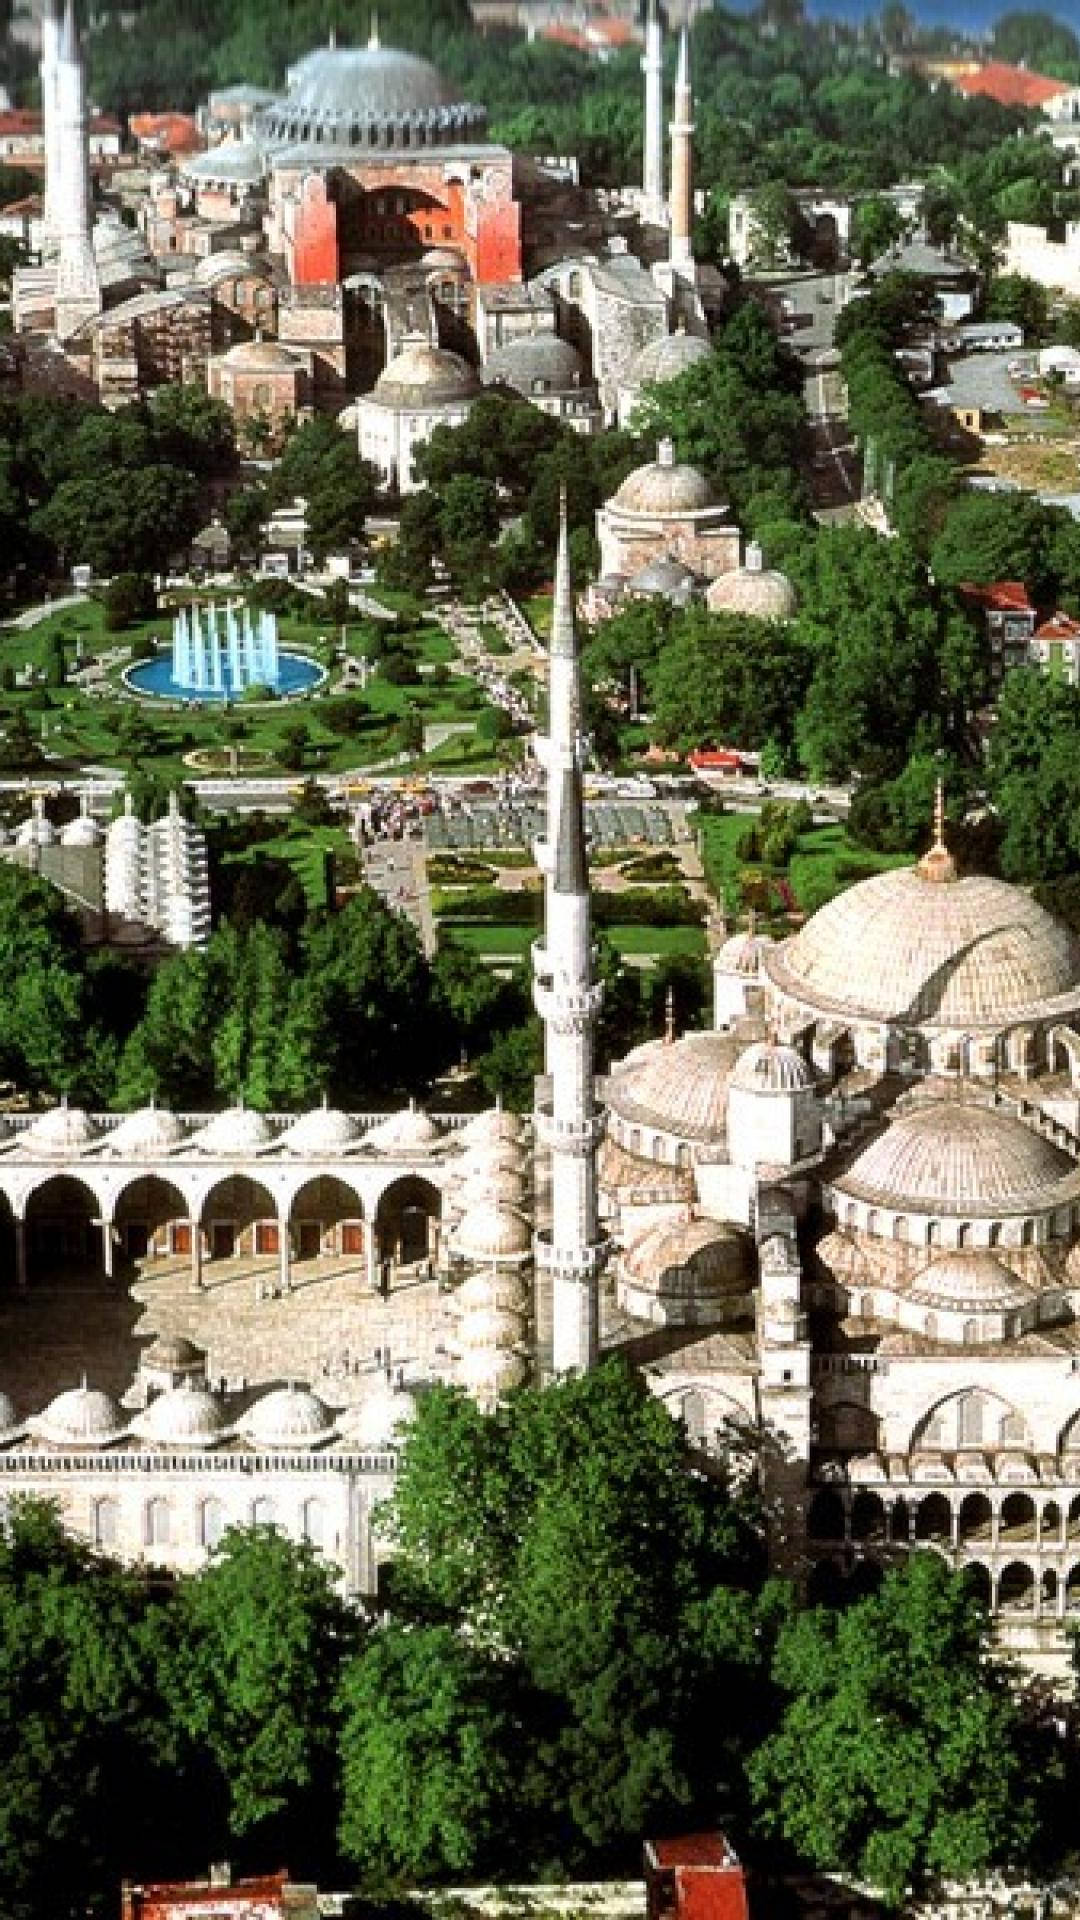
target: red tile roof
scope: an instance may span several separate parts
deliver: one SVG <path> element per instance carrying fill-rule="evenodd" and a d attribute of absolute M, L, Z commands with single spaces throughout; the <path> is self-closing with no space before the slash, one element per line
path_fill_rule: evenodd
<path fill-rule="evenodd" d="M 1075 641 L 1080 638 L 1080 622 L 1062 613 L 1058 612 L 1036 629 L 1035 638 L 1051 642 Z"/>
<path fill-rule="evenodd" d="M 1029 613 L 1034 611 L 1025 586 L 1019 581 L 1001 581 L 982 586 L 965 582 L 959 590 L 964 597 L 992 611 Z"/>
<path fill-rule="evenodd" d="M 671 1868 L 686 1865 L 730 1868 L 738 1865 L 738 1859 L 724 1835 L 714 1830 L 648 1841 L 646 1847 L 647 1855 L 651 1854 L 659 1868 Z"/>
<path fill-rule="evenodd" d="M 139 142 L 154 145 L 170 153 L 200 151 L 204 149 L 206 142 L 194 118 L 178 112 L 132 114 L 130 121 L 131 131 Z"/>
<path fill-rule="evenodd" d="M 1069 83 L 1001 62 L 991 62 L 974 72 L 960 75 L 952 82 L 956 89 L 969 96 L 976 95 L 991 98 L 1003 106 L 1034 108 L 1042 107 L 1055 97 L 1069 90 Z"/>

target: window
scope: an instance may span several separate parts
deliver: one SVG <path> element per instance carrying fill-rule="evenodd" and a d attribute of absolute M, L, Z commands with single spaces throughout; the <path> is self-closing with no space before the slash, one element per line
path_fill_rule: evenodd
<path fill-rule="evenodd" d="M 303 1538 L 317 1549 L 324 1545 L 324 1519 L 322 1506 L 319 1500 L 312 1498 L 304 1503 L 302 1514 L 302 1526 Z"/>
<path fill-rule="evenodd" d="M 968 1395 L 961 1399 L 958 1405 L 958 1442 L 960 1446 L 980 1446 L 984 1440 L 983 1401 L 978 1395 Z M 974 1327 L 974 1322 L 966 1322 L 964 1329 L 964 1340 L 968 1343 L 968 1327 Z"/>
<path fill-rule="evenodd" d="M 255 1499 L 252 1506 L 252 1525 L 256 1527 L 268 1527 L 274 1525 L 274 1517 L 273 1502 L 266 1496 Z"/>
<path fill-rule="evenodd" d="M 118 1515 L 117 1502 L 111 1498 L 102 1498 L 95 1503 L 93 1521 L 93 1542 L 96 1547 L 103 1548 L 116 1547 L 118 1531 Z"/>
<path fill-rule="evenodd" d="M 170 1543 L 170 1514 L 168 1504 L 164 1499 L 158 1498 L 147 1503 L 145 1519 L 145 1541 L 147 1546 L 164 1546 Z"/>
<path fill-rule="evenodd" d="M 210 1497 L 201 1504 L 199 1519 L 199 1527 L 200 1541 L 203 1547 L 209 1550 L 217 1546 L 225 1529 L 224 1511 L 220 1502 Z"/>

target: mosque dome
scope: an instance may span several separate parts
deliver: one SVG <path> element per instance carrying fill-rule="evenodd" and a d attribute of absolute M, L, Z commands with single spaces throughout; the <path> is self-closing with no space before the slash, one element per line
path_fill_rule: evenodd
<path fill-rule="evenodd" d="M 626 378 L 626 385 L 637 389 L 648 383 L 664 382 L 677 377 L 690 367 L 710 357 L 711 347 L 707 339 L 682 331 L 671 334 L 649 342 L 632 360 Z"/>
<path fill-rule="evenodd" d="M 664 1293 L 666 1276 L 686 1273 L 698 1291 L 704 1287 L 713 1298 L 738 1297 L 748 1290 L 751 1280 L 746 1234 L 729 1224 L 701 1217 L 687 1220 L 663 1220 L 648 1227 L 631 1241 L 621 1259 L 626 1275 Z"/>
<path fill-rule="evenodd" d="M 746 615 L 765 620 L 787 620 L 795 614 L 797 605 L 794 587 L 786 575 L 776 569 L 739 567 L 723 574 L 709 584 L 706 594 L 706 605 L 709 612 Z"/>
<path fill-rule="evenodd" d="M 348 1149 L 357 1139 L 359 1130 L 356 1121 L 344 1111 L 324 1105 L 307 1112 L 293 1122 L 279 1140 L 281 1147 L 296 1155 L 314 1158 L 331 1157 Z"/>
<path fill-rule="evenodd" d="M 608 1105 L 621 1117 L 646 1124 L 685 1140 L 717 1141 L 725 1137 L 727 1084 L 740 1050 L 732 1035 L 719 1031 L 691 1031 L 669 1044 L 655 1042 L 638 1068 L 630 1064 L 609 1084 Z"/>
<path fill-rule="evenodd" d="M 333 1417 L 327 1407 L 309 1389 L 295 1385 L 288 1385 L 270 1391 L 255 1402 L 237 1424 L 237 1429 L 252 1445 L 283 1449 L 312 1447 L 331 1437 L 334 1431 Z"/>
<path fill-rule="evenodd" d="M 269 274 L 265 266 L 251 255 L 239 249 L 229 249 L 210 254 L 200 260 L 194 269 L 192 279 L 201 284 L 212 284 L 224 278 L 254 274 L 269 282 Z M 210 157 L 201 154 L 200 159 Z"/>
<path fill-rule="evenodd" d="M 453 1296 L 454 1303 L 462 1313 L 494 1310 L 510 1312 L 527 1319 L 529 1309 L 526 1290 L 519 1275 L 481 1269 L 469 1274 L 456 1289 Z"/>
<path fill-rule="evenodd" d="M 164 1155 L 176 1148 L 184 1138 L 184 1127 L 179 1117 L 168 1109 L 151 1104 L 130 1114 L 106 1136 L 105 1147 L 109 1153 L 136 1157 Z"/>
<path fill-rule="evenodd" d="M 177 1372 L 205 1368 L 206 1352 L 185 1336 L 173 1334 L 159 1334 L 141 1356 L 139 1363 L 140 1369 L 149 1369 L 164 1372 Z"/>
<path fill-rule="evenodd" d="M 21 846 L 51 846 L 56 840 L 56 830 L 40 806 L 36 804 L 30 816 L 18 825 L 15 832 L 15 843 Z"/>
<path fill-rule="evenodd" d="M 981 1249 L 975 1252 L 951 1251 L 939 1255 L 917 1274 L 908 1291 L 908 1298 L 919 1305 L 936 1310 L 1009 1311 L 1029 1305 L 1034 1297 L 1034 1289 L 991 1253 Z"/>
<path fill-rule="evenodd" d="M 522 1343 L 526 1316 L 522 1310 L 493 1304 L 471 1309 L 462 1315 L 458 1331 L 458 1338 L 462 1349 L 493 1348 L 513 1351 Z"/>
<path fill-rule="evenodd" d="M 463 1216 L 454 1234 L 454 1251 L 463 1259 L 477 1262 L 502 1259 L 519 1260 L 530 1254 L 532 1249 L 532 1232 L 528 1219 L 517 1208 L 486 1199 L 473 1204 Z"/>
<path fill-rule="evenodd" d="M 675 463 L 670 442 L 664 442 L 659 451 L 660 457 L 633 470 L 624 480 L 611 501 L 610 506 L 623 511 L 650 516 L 674 516 L 703 511 L 717 506 L 716 496 L 706 476 L 698 469 L 688 464 Z"/>
<path fill-rule="evenodd" d="M 186 1382 L 155 1397 L 144 1412 L 132 1423 L 132 1431 L 144 1441 L 161 1446 L 206 1447 L 213 1445 L 222 1437 L 224 1417 L 219 1403 L 207 1389 Z"/>
<path fill-rule="evenodd" d="M 892 1211 L 982 1217 L 1043 1211 L 1055 1204 L 1063 1184 L 1078 1173 L 1072 1157 L 1009 1112 L 985 1105 L 945 1100 L 916 1107 L 897 1118 L 855 1156 L 849 1167 L 832 1182 L 837 1192 Z"/>
<path fill-rule="evenodd" d="M 498 1105 L 474 1116 L 455 1135 L 456 1140 L 470 1149 L 482 1145 L 503 1142 L 516 1143 L 520 1141 L 524 1130 L 524 1124 L 520 1116 Z"/>
<path fill-rule="evenodd" d="M 364 1135 L 363 1144 L 382 1152 L 408 1153 L 428 1151 L 440 1143 L 442 1136 L 436 1125 L 424 1111 L 411 1102 L 409 1106 L 390 1115 Z"/>
<path fill-rule="evenodd" d="M 661 555 L 650 561 L 629 578 L 626 585 L 628 591 L 644 596 L 678 600 L 688 598 L 697 583 L 697 577 L 691 569 L 670 555 Z"/>
<path fill-rule="evenodd" d="M 204 1153 L 230 1157 L 258 1153 L 274 1144 L 274 1133 L 270 1123 L 261 1113 L 245 1106 L 236 1106 L 216 1114 L 192 1139 L 192 1144 Z"/>
<path fill-rule="evenodd" d="M 760 975 L 762 957 L 766 949 L 774 944 L 771 936 L 747 929 L 735 934 L 725 941 L 716 954 L 714 961 L 714 970 L 755 980 Z"/>
<path fill-rule="evenodd" d="M 404 1442 L 402 1430 L 416 1418 L 416 1402 L 408 1390 L 393 1386 L 384 1376 L 368 1395 L 342 1412 L 336 1423 L 337 1434 L 343 1440 L 361 1449 L 374 1449 L 399 1446 Z"/>
<path fill-rule="evenodd" d="M 512 1347 L 488 1347 L 471 1347 L 461 1354 L 457 1367 L 457 1380 L 465 1390 L 482 1402 L 493 1402 L 510 1390 L 524 1383 L 528 1375 L 528 1366 L 524 1355 Z"/>
<path fill-rule="evenodd" d="M 460 1163 L 460 1175 L 463 1183 L 505 1172 L 521 1175 L 526 1175 L 527 1157 L 521 1145 L 509 1140 L 493 1140 L 470 1148 Z"/>
<path fill-rule="evenodd" d="M 474 397 L 480 392 L 480 381 L 474 369 L 459 354 L 423 343 L 415 343 L 407 346 L 388 362 L 363 404 L 375 403 L 397 410 L 425 410 L 434 407 L 455 405 Z"/>
<path fill-rule="evenodd" d="M 255 141 L 248 139 L 224 140 L 204 152 L 186 156 L 179 162 L 179 171 L 183 177 L 202 183 L 222 183 L 228 185 L 256 187 L 261 181 L 264 173 L 264 164 L 261 150 Z"/>
<path fill-rule="evenodd" d="M 277 147 L 293 144 L 303 147 L 360 148 L 373 152 L 454 144 L 483 138 L 487 115 L 482 107 L 460 100 L 431 63 L 412 54 L 372 44 L 362 49 L 321 48 L 309 53 L 290 69 L 287 92 L 258 117 L 259 140 Z"/>
<path fill-rule="evenodd" d="M 499 1206 L 520 1207 L 528 1198 L 528 1182 L 523 1172 L 505 1167 L 486 1170 L 468 1169 L 459 1193 L 460 1204 L 468 1210 L 478 1204 L 492 1202 Z"/>
<path fill-rule="evenodd" d="M 65 1099 L 57 1106 L 40 1115 L 20 1137 L 20 1142 L 37 1153 L 60 1157 L 79 1154 L 98 1139 L 98 1133 L 86 1111 L 80 1107 L 70 1106 Z"/>
<path fill-rule="evenodd" d="M 481 374 L 484 385 L 501 383 L 528 397 L 537 392 L 564 392 L 580 388 L 584 379 L 584 367 L 580 353 L 574 346 L 553 333 L 538 333 L 520 336 L 496 348 L 488 357 Z"/>
<path fill-rule="evenodd" d="M 964 1029 L 999 1026 L 1080 1005 L 1080 942 L 1021 889 L 987 876 L 956 877 L 946 851 L 934 848 L 918 865 L 884 872 L 854 885 L 821 908 L 799 932 L 763 955 L 763 970 L 782 995 L 832 1016 Z"/>
<path fill-rule="evenodd" d="M 256 373 L 273 372 L 296 372 L 300 365 L 298 357 L 288 349 L 274 341 L 262 340 L 240 341 L 228 350 L 223 357 L 223 364 L 235 371 Z"/>
<path fill-rule="evenodd" d="M 789 1045 L 765 1041 L 753 1044 L 739 1055 L 729 1081 L 729 1088 L 756 1094 L 788 1094 L 812 1088 L 814 1082 L 814 1072 L 798 1051 Z"/>
<path fill-rule="evenodd" d="M 104 1446 L 116 1441 L 126 1430 L 126 1423 L 120 1409 L 110 1396 L 84 1384 L 61 1393 L 37 1416 L 27 1424 L 34 1436 L 55 1445 Z"/>

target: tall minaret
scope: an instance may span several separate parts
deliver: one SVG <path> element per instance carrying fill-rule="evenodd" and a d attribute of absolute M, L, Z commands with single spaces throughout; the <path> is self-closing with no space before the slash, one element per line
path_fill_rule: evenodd
<path fill-rule="evenodd" d="M 543 1097 L 537 1116 L 538 1130 L 551 1155 L 551 1227 L 539 1238 L 538 1259 L 551 1278 L 554 1373 L 588 1370 L 599 1354 L 599 1275 L 603 1253 L 598 1216 L 596 1156 L 600 1127 L 594 1092 L 594 1031 L 603 991 L 592 979 L 592 929 L 580 749 L 580 661 L 572 603 L 565 497 L 562 501 L 550 662 L 549 735 L 543 752 L 547 767 L 548 825 L 544 849 L 546 877 L 545 936 L 536 955 L 535 1003 L 544 1023 L 550 1094 Z"/>
<path fill-rule="evenodd" d="M 669 260 L 673 269 L 692 275 L 694 263 L 692 246 L 693 228 L 693 104 L 690 77 L 688 28 L 684 25 L 680 31 L 673 114 L 670 125 L 671 147 L 670 226 Z"/>
<path fill-rule="evenodd" d="M 92 244 L 92 205 L 89 165 L 89 128 L 83 51 L 76 21 L 74 0 L 66 0 L 56 67 L 57 168 L 54 202 L 59 250 L 56 292 L 56 333 L 61 340 L 67 339 L 85 319 L 102 309 L 101 289 Z"/>
<path fill-rule="evenodd" d="M 44 207 L 43 218 L 44 240 L 46 248 L 56 241 L 58 224 L 59 128 L 57 105 L 57 74 L 62 26 L 62 0 L 46 0 L 41 23 L 41 53 L 40 66 L 42 121 L 44 145 Z"/>
<path fill-rule="evenodd" d="M 649 0 L 645 31 L 644 53 L 641 65 L 645 80 L 644 101 L 643 200 L 643 218 L 650 225 L 660 225 L 665 220 L 663 130 L 663 36 L 657 0 Z"/>

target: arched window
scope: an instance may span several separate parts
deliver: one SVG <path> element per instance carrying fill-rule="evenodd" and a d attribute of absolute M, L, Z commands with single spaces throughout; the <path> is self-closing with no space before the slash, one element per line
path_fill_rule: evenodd
<path fill-rule="evenodd" d="M 93 1516 L 93 1544 L 99 1548 L 108 1549 L 116 1546 L 118 1534 L 118 1505 L 116 1500 L 109 1496 L 96 1501 Z"/>
<path fill-rule="evenodd" d="M 983 1400 L 976 1394 L 965 1395 L 959 1402 L 957 1412 L 958 1429 L 957 1436 L 959 1446 L 980 1446 L 984 1443 Z M 965 1341 L 967 1337 L 967 1325 L 974 1323 L 965 1323 Z"/>
<path fill-rule="evenodd" d="M 148 1547 L 169 1545 L 171 1532 L 169 1506 L 164 1498 L 155 1498 L 147 1503 L 145 1514 L 145 1542 Z"/>
<path fill-rule="evenodd" d="M 217 1546 L 225 1529 L 224 1509 L 219 1501 L 213 1498 L 208 1498 L 201 1505 L 199 1517 L 200 1542 L 205 1549 L 211 1550 Z"/>

